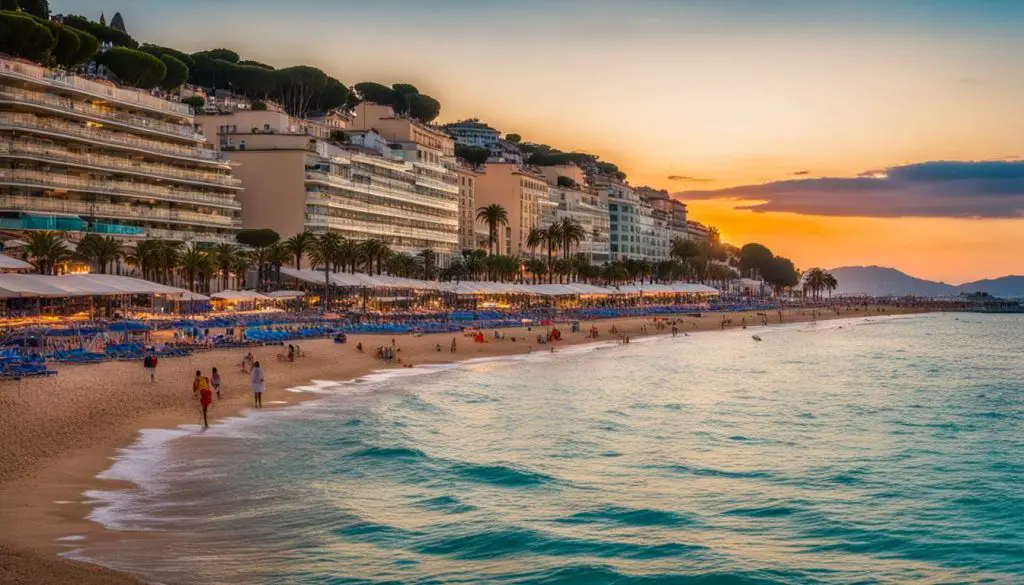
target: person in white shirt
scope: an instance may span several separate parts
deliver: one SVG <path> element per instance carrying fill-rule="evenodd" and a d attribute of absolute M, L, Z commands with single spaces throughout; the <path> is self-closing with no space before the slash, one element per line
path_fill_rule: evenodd
<path fill-rule="evenodd" d="M 264 376 L 262 368 L 259 361 L 256 361 L 251 372 L 251 381 L 254 398 L 255 408 L 262 408 L 262 394 L 264 390 Z"/>

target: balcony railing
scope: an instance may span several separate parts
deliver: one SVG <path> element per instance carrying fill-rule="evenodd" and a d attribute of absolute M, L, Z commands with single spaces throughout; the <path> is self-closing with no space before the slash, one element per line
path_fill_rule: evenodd
<path fill-rule="evenodd" d="M 30 92 L 9 88 L 0 89 L 0 100 L 8 100 L 17 103 L 27 103 L 61 111 L 73 113 L 84 117 L 146 131 L 161 134 L 166 136 L 198 142 L 204 142 L 205 138 L 202 134 L 195 132 L 191 126 L 173 124 L 149 118 L 116 112 L 102 107 L 92 106 L 83 103 L 38 92 Z"/>
<path fill-rule="evenodd" d="M 13 230 L 36 230 L 92 233 L 112 235 L 141 237 L 146 233 L 142 227 L 107 223 L 87 222 L 77 217 L 32 215 L 23 217 L 9 218 L 0 218 L 0 229 Z"/>
<path fill-rule="evenodd" d="M 307 205 L 314 205 L 325 206 L 337 209 L 343 209 L 359 213 L 365 213 L 378 215 L 386 217 L 399 217 L 406 219 L 425 222 L 442 226 L 458 226 L 458 219 L 455 215 L 447 217 L 426 214 L 380 205 L 376 205 L 335 196 L 325 195 L 321 193 L 309 192 L 306 201 Z"/>
<path fill-rule="evenodd" d="M 83 215 L 90 217 L 107 217 L 129 219 L 141 223 L 152 221 L 166 221 L 231 228 L 240 227 L 240 221 L 231 216 L 156 208 L 146 206 L 82 201 L 65 200 L 48 197 L 0 196 L 0 210 L 32 212 L 47 212 Z"/>
<path fill-rule="evenodd" d="M 312 226 L 324 226 L 335 229 L 355 232 L 372 236 L 388 236 L 400 238 L 416 238 L 424 240 L 450 244 L 457 244 L 458 240 L 457 230 L 445 231 L 434 231 L 389 224 L 329 216 L 318 214 L 306 213 L 306 222 Z"/>
<path fill-rule="evenodd" d="M 182 191 L 156 185 L 118 181 L 101 181 L 85 179 L 66 175 L 19 169 L 20 170 L 0 170 L 0 183 L 45 187 L 106 194 L 202 205 L 209 205 L 239 210 L 241 206 L 230 193 L 211 195 L 194 192 Z"/>
<path fill-rule="evenodd" d="M 77 136 L 91 141 L 122 148 L 144 151 L 194 161 L 221 164 L 227 164 L 220 153 L 205 149 L 184 147 L 174 144 L 141 138 L 125 133 L 117 133 L 102 129 L 89 128 L 57 119 L 40 117 L 29 114 L 2 112 L 0 116 L 0 126 L 8 126 L 14 129 L 35 129 L 70 136 Z"/>
<path fill-rule="evenodd" d="M 352 190 L 372 195 L 404 202 L 419 204 L 449 211 L 457 211 L 459 205 L 455 199 L 447 199 L 433 198 L 410 192 L 385 189 L 366 183 L 355 182 L 339 175 L 316 171 L 307 171 L 306 180 L 325 183 L 329 186 Z"/>
<path fill-rule="evenodd" d="M 187 105 L 162 99 L 136 89 L 119 88 L 111 84 L 86 79 L 59 71 L 49 70 L 41 66 L 0 58 L 0 75 L 15 78 L 30 80 L 52 87 L 75 90 L 82 93 L 125 104 L 183 117 L 191 117 L 192 113 L 191 108 Z"/>
<path fill-rule="evenodd" d="M 418 185 L 438 190 L 452 195 L 456 195 L 459 193 L 459 189 L 458 185 L 432 179 L 421 175 L 416 175 L 416 182 Z"/>
<path fill-rule="evenodd" d="M 82 154 L 64 149 L 50 148 L 45 145 L 25 140 L 16 140 L 10 143 L 0 143 L 0 156 L 8 155 L 29 157 L 47 161 L 64 162 L 83 166 L 93 169 L 101 169 L 116 173 L 120 172 L 144 175 L 235 189 L 241 189 L 241 181 L 229 175 L 210 173 L 198 170 L 185 170 L 166 165 L 159 165 L 99 154 Z"/>
<path fill-rule="evenodd" d="M 233 234 L 212 233 L 208 232 L 192 231 L 172 230 L 145 228 L 146 236 L 150 238 L 178 241 L 189 241 L 213 243 L 227 243 L 236 244 L 237 242 Z"/>

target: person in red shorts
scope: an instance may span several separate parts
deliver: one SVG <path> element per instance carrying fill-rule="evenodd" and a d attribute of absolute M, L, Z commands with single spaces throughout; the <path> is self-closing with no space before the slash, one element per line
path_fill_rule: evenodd
<path fill-rule="evenodd" d="M 213 400 L 213 393 L 209 379 L 202 375 L 201 371 L 197 370 L 193 386 L 194 397 L 198 398 L 200 402 L 202 410 L 203 424 L 204 428 L 208 428 L 208 419 L 207 421 L 208 408 Z"/>

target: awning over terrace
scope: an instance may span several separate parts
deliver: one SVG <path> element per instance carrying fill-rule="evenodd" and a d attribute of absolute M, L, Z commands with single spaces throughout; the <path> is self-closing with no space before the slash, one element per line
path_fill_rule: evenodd
<path fill-rule="evenodd" d="M 269 300 L 272 298 L 262 294 L 251 291 L 243 291 L 225 290 L 211 295 L 211 299 L 217 300 L 234 301 L 240 301 L 244 302 L 260 300 Z"/>
<path fill-rule="evenodd" d="M 21 270 L 31 270 L 35 268 L 30 264 L 6 255 L 0 254 L 0 271 Z"/>
<path fill-rule="evenodd" d="M 476 281 L 445 282 L 441 283 L 382 275 L 374 276 L 358 273 L 330 273 L 327 277 L 333 286 L 353 288 L 376 288 L 436 291 L 458 295 L 522 295 L 545 296 L 608 296 L 615 295 L 669 293 L 676 294 L 719 294 L 718 289 L 700 284 L 684 283 L 630 285 L 619 287 L 604 287 L 581 283 L 528 285 L 524 284 Z M 298 270 L 282 267 L 281 272 L 283 276 L 310 283 L 323 285 L 325 281 L 325 272 L 313 270 Z"/>
<path fill-rule="evenodd" d="M 667 284 L 654 283 L 636 284 L 621 286 L 617 290 L 622 294 L 720 294 L 717 289 L 705 285 L 689 283 L 676 282 Z"/>
<path fill-rule="evenodd" d="M 306 293 L 302 291 L 290 290 L 280 290 L 267 293 L 266 292 L 266 296 L 276 299 L 291 299 L 300 298 L 306 296 Z"/>
<path fill-rule="evenodd" d="M 120 295 L 149 294 L 164 294 L 172 296 L 179 296 L 188 292 L 182 289 L 124 276 L 91 274 L 54 276 L 31 274 L 0 274 L 0 299 L 26 297 L 30 298 L 37 297 L 111 296 Z"/>

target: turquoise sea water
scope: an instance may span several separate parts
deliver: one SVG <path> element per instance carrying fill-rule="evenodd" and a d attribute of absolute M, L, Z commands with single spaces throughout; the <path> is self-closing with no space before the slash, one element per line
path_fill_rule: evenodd
<path fill-rule="evenodd" d="M 348 584 L 713 584 L 1024 583 L 1024 318 L 1017 316 L 932 315 L 701 334 L 608 347 L 586 348 L 430 370 L 399 371 L 354 383 L 315 385 L 324 398 L 292 408 L 240 418 L 201 434 L 192 429 L 147 433 L 106 475 L 137 481 L 139 489 L 90 493 L 98 520 L 129 532 L 118 542 L 79 542 L 74 555 L 143 574 L 163 583 Z"/>

